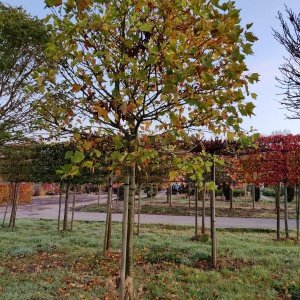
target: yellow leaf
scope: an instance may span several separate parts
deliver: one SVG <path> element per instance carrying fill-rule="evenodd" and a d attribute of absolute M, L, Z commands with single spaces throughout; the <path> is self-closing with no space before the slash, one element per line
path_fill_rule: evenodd
<path fill-rule="evenodd" d="M 73 84 L 72 89 L 73 92 L 79 92 L 81 89 L 81 85 L 77 84 Z"/>
<path fill-rule="evenodd" d="M 99 116 L 101 116 L 105 118 L 107 118 L 108 114 L 107 110 L 104 108 L 100 106 L 97 105 L 93 107 L 97 110 Z"/>
<path fill-rule="evenodd" d="M 170 181 L 173 181 L 177 176 L 177 172 L 175 171 L 170 171 L 169 173 L 169 177 Z"/>

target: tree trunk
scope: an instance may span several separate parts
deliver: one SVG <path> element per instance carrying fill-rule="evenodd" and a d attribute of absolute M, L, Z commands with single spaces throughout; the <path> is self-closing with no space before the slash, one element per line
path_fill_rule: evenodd
<path fill-rule="evenodd" d="M 18 205 L 19 199 L 20 187 L 20 183 L 16 183 L 16 190 L 15 199 L 16 197 L 15 202 L 15 206 L 13 218 L 12 229 L 16 228 L 15 227 L 16 217 Z"/>
<path fill-rule="evenodd" d="M 66 231 L 68 228 L 68 205 L 69 195 L 70 187 L 70 183 L 67 183 L 66 188 L 65 202 L 64 213 L 63 227 L 63 231 Z"/>
<path fill-rule="evenodd" d="M 199 191 L 198 187 L 196 187 L 195 192 L 195 237 L 199 236 L 198 235 L 198 200 L 199 196 L 198 198 Z"/>
<path fill-rule="evenodd" d="M 12 208 L 9 225 L 10 228 L 13 229 L 15 228 L 16 217 L 18 202 L 19 195 L 20 183 L 15 183 L 13 184 L 12 201 Z"/>
<path fill-rule="evenodd" d="M 7 200 L 6 208 L 4 214 L 2 223 L 2 227 L 4 227 L 5 223 L 8 210 L 9 205 L 12 201 L 13 185 L 14 184 L 10 184 L 9 195 L 9 196 Z"/>
<path fill-rule="evenodd" d="M 120 280 L 120 285 L 119 296 L 120 300 L 124 300 L 125 292 L 125 283 L 126 263 L 127 239 L 128 221 L 128 208 L 129 188 L 129 173 L 128 173 L 125 178 L 124 191 L 123 211 L 122 230 L 122 240 L 121 259 Z"/>
<path fill-rule="evenodd" d="M 278 242 L 280 239 L 280 184 L 275 187 L 275 195 L 276 211 L 277 221 L 276 238 Z"/>
<path fill-rule="evenodd" d="M 297 188 L 297 192 L 296 197 L 297 201 L 296 210 L 296 223 L 297 241 L 299 241 L 299 223 L 300 207 L 300 188 L 298 184 Z"/>
<path fill-rule="evenodd" d="M 169 206 L 172 207 L 172 183 L 170 186 L 169 202 Z"/>
<path fill-rule="evenodd" d="M 130 276 L 131 277 L 132 277 L 133 257 L 133 245 L 134 221 L 134 217 L 135 195 L 135 188 L 136 190 L 135 181 L 135 164 L 133 164 L 130 170 L 130 181 L 129 192 L 128 213 L 128 226 L 127 241 L 126 262 L 126 278 Z"/>
<path fill-rule="evenodd" d="M 58 219 L 58 223 L 57 228 L 58 232 L 60 229 L 60 225 L 61 213 L 62 197 L 62 193 L 63 185 L 64 184 L 60 183 L 60 191 L 59 200 L 59 204 Z"/>
<path fill-rule="evenodd" d="M 111 236 L 112 218 L 111 214 L 112 210 L 112 174 L 110 174 L 108 180 L 108 185 L 107 204 L 107 210 L 106 217 L 105 232 L 104 239 L 103 254 L 105 255 L 108 250 L 110 249 L 111 243 Z"/>
<path fill-rule="evenodd" d="M 188 197 L 189 205 L 189 209 L 191 206 L 191 199 L 190 190 L 190 186 L 188 183 Z"/>
<path fill-rule="evenodd" d="M 153 198 L 153 183 L 151 183 L 150 186 L 150 203 L 152 206 Z"/>
<path fill-rule="evenodd" d="M 98 205 L 100 205 L 100 201 L 101 191 L 101 184 L 99 184 L 98 187 Z"/>
<path fill-rule="evenodd" d="M 138 217 L 137 232 L 138 237 L 140 233 L 140 221 L 141 205 L 141 184 L 139 184 L 138 191 Z"/>
<path fill-rule="evenodd" d="M 251 187 L 252 193 L 252 207 L 254 211 L 255 208 L 255 186 L 254 183 Z"/>
<path fill-rule="evenodd" d="M 202 197 L 202 226 L 201 231 L 203 235 L 205 232 L 205 216 L 206 214 L 205 203 L 206 187 L 204 182 Z"/>
<path fill-rule="evenodd" d="M 76 195 L 77 185 L 74 185 L 73 199 L 72 208 L 71 223 L 71 232 L 73 229 L 74 215 L 75 211 L 76 197 Z"/>
<path fill-rule="evenodd" d="M 285 228 L 285 236 L 287 240 L 289 237 L 288 220 L 288 209 L 287 192 L 287 183 L 284 183 L 284 212 Z"/>
<path fill-rule="evenodd" d="M 12 183 L 11 188 L 12 203 L 12 207 L 10 216 L 9 225 L 7 225 L 11 228 L 12 226 L 14 213 L 15 207 L 15 200 L 16 188 L 16 184 L 14 183 Z"/>
<path fill-rule="evenodd" d="M 210 202 L 211 210 L 211 233 L 212 249 L 211 247 L 212 265 L 215 269 L 217 265 L 217 251 L 216 247 L 217 247 L 216 237 L 215 218 L 215 190 L 211 191 L 211 204 Z M 213 164 L 211 168 L 211 182 L 212 180 L 215 184 L 215 160 L 213 155 Z"/>
<path fill-rule="evenodd" d="M 233 190 L 231 186 L 230 188 L 230 210 L 234 209 L 233 208 Z"/>

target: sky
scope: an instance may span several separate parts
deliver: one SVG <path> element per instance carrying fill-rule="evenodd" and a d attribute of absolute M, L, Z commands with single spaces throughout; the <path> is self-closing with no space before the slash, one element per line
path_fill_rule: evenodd
<path fill-rule="evenodd" d="M 300 133 L 300 120 L 290 120 L 285 117 L 289 113 L 277 102 L 282 98 L 280 89 L 276 87 L 277 83 L 275 77 L 280 77 L 279 67 L 283 62 L 283 57 L 288 55 L 283 47 L 275 40 L 272 34 L 272 28 L 280 31 L 279 22 L 277 18 L 278 11 L 284 12 L 285 5 L 289 8 L 293 9 L 296 13 L 300 13 L 300 9 L 299 0 L 236 0 L 236 7 L 241 9 L 241 14 L 242 24 L 253 23 L 252 31 L 259 39 L 255 44 L 253 48 L 254 54 L 247 59 L 247 63 L 249 70 L 260 74 L 260 82 L 251 87 L 251 92 L 255 92 L 258 96 L 254 103 L 256 106 L 255 111 L 255 115 L 245 120 L 243 127 L 248 130 L 251 126 L 256 129 L 262 134 L 267 135 L 279 130 L 288 130 L 294 134 Z M 44 9 L 45 5 L 43 0 L 1 0 L 6 3 L 15 6 L 22 6 L 31 14 L 35 16 L 44 17 L 49 11 Z"/>

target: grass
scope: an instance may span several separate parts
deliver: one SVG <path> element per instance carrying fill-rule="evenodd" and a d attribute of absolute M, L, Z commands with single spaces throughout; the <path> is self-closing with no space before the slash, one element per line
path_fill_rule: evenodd
<path fill-rule="evenodd" d="M 216 202 L 216 217 L 247 217 L 270 218 L 276 218 L 275 205 L 274 200 L 271 198 L 262 196 L 262 200 L 255 204 L 255 209 L 252 208 L 252 203 L 250 199 L 246 199 L 243 197 L 235 198 L 234 204 L 234 208 L 231 210 L 228 202 L 218 199 Z M 152 202 L 147 198 L 142 199 L 141 213 L 144 214 L 173 215 L 179 215 L 194 216 L 194 203 L 192 200 L 190 208 L 189 206 L 188 199 L 183 197 L 182 195 L 173 195 L 172 208 L 166 203 L 166 199 L 161 194 L 154 198 Z M 106 203 L 100 203 L 100 205 L 94 204 L 80 206 L 75 210 L 89 212 L 106 212 Z M 113 213 L 122 213 L 122 201 L 114 201 L 113 206 Z M 295 209 L 295 203 L 288 203 L 289 211 L 289 218 L 296 218 Z M 206 215 L 210 215 L 209 208 L 209 201 L 207 198 L 206 203 Z M 284 218 L 283 204 L 281 210 L 281 218 Z M 199 203 L 199 215 L 201 215 L 201 207 L 202 203 Z"/>
<path fill-rule="evenodd" d="M 135 280 L 134 286 L 137 299 L 289 299 L 300 299 L 300 247 L 293 240 L 276 242 L 273 239 L 275 235 L 272 231 L 239 230 L 218 230 L 218 250 L 219 254 L 218 269 L 212 269 L 209 262 L 210 252 L 210 240 L 205 238 L 192 242 L 193 228 L 181 226 L 143 225 L 141 229 L 141 235 L 135 238 L 134 266 Z M 57 233 L 55 221 L 42 221 L 18 220 L 18 229 L 12 232 L 7 229 L 0 229 L 0 299 L 102 299 L 114 290 L 118 277 L 121 224 L 113 223 L 112 251 L 104 258 L 100 253 L 104 231 L 104 224 L 95 222 L 75 222 L 75 232 Z"/>

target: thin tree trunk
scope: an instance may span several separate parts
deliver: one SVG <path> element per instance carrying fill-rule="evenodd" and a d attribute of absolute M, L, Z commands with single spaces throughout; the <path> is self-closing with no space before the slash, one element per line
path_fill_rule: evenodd
<path fill-rule="evenodd" d="M 275 198 L 276 208 L 277 224 L 276 234 L 276 238 L 279 242 L 280 238 L 280 184 L 275 187 Z"/>
<path fill-rule="evenodd" d="M 284 186 L 284 212 L 285 228 L 285 236 L 287 240 L 289 237 L 288 220 L 288 210 L 287 193 L 287 184 L 285 181 Z"/>
<path fill-rule="evenodd" d="M 233 208 L 233 190 L 231 186 L 230 188 L 230 210 L 234 209 Z"/>
<path fill-rule="evenodd" d="M 125 179 L 124 190 L 123 212 L 122 229 L 122 239 L 121 258 L 120 279 L 120 285 L 119 296 L 120 300 L 124 300 L 125 292 L 125 283 L 126 263 L 127 239 L 128 221 L 128 208 L 129 188 L 129 174 L 127 174 Z"/>
<path fill-rule="evenodd" d="M 169 204 L 170 200 L 170 189 L 171 188 L 167 187 L 167 204 Z"/>
<path fill-rule="evenodd" d="M 9 224 L 8 226 L 11 227 L 12 225 L 12 221 L 14 212 L 15 198 L 15 189 L 16 187 L 14 181 L 11 185 L 11 204 L 12 202 L 11 206 L 12 204 L 11 210 Z"/>
<path fill-rule="evenodd" d="M 217 265 L 217 244 L 216 237 L 215 218 L 215 190 L 211 191 L 211 233 L 212 249 L 211 247 L 212 265 L 215 269 Z M 215 160 L 213 155 L 213 164 L 211 168 L 211 181 L 215 183 Z"/>
<path fill-rule="evenodd" d="M 297 241 L 299 241 L 299 223 L 300 207 L 300 188 L 298 184 L 296 194 L 297 203 L 296 208 L 296 223 Z"/>
<path fill-rule="evenodd" d="M 20 183 L 16 183 L 16 193 L 15 208 L 14 212 L 13 223 L 12 227 L 14 230 L 15 226 L 16 218 L 17 210 L 19 202 L 19 197 L 21 184 Z"/>
<path fill-rule="evenodd" d="M 199 191 L 198 187 L 196 187 L 195 192 L 195 237 L 199 236 L 198 235 L 198 197 Z"/>
<path fill-rule="evenodd" d="M 9 193 L 9 195 L 7 201 L 6 208 L 4 214 L 2 223 L 2 227 L 4 227 L 5 223 L 8 210 L 9 205 L 12 201 L 12 196 L 13 188 L 12 184 L 10 184 Z"/>
<path fill-rule="evenodd" d="M 110 174 L 108 180 L 108 185 L 107 204 L 106 223 L 105 230 L 104 241 L 103 254 L 104 252 L 104 256 L 109 249 L 110 249 L 111 239 L 111 223 L 112 199 L 112 174 Z"/>
<path fill-rule="evenodd" d="M 9 200 L 7 200 L 6 208 L 3 216 L 2 227 L 4 227 L 7 213 L 8 211 L 9 204 Z"/>
<path fill-rule="evenodd" d="M 151 183 L 150 186 L 150 203 L 152 206 L 153 198 L 153 183 Z"/>
<path fill-rule="evenodd" d="M 64 213 L 63 227 L 63 231 L 66 231 L 68 228 L 68 203 L 69 197 L 70 183 L 67 183 L 66 188 L 65 202 Z"/>
<path fill-rule="evenodd" d="M 188 183 L 188 197 L 189 205 L 189 209 L 191 206 L 191 199 L 190 190 L 190 186 Z"/>
<path fill-rule="evenodd" d="M 128 214 L 128 230 L 127 237 L 126 266 L 126 278 L 130 276 L 131 278 L 132 276 L 133 260 L 133 245 L 134 221 L 134 215 L 135 193 L 135 188 L 136 190 L 135 181 L 135 164 L 133 164 L 130 171 L 130 180 L 129 193 Z"/>
<path fill-rule="evenodd" d="M 61 214 L 62 198 L 62 193 L 63 185 L 64 184 L 60 183 L 60 191 L 59 200 L 59 204 L 58 219 L 57 229 L 59 232 L 60 228 L 60 224 Z"/>
<path fill-rule="evenodd" d="M 252 207 L 254 211 L 255 208 L 255 186 L 254 183 L 251 187 L 252 191 Z"/>
<path fill-rule="evenodd" d="M 101 189 L 101 184 L 99 184 L 98 187 L 98 205 L 100 205 L 100 201 Z"/>
<path fill-rule="evenodd" d="M 77 185 L 74 186 L 73 199 L 72 208 L 71 223 L 71 232 L 73 229 L 74 215 L 75 211 L 76 197 L 76 195 Z"/>
<path fill-rule="evenodd" d="M 206 189 L 205 182 L 203 187 L 202 202 L 202 226 L 201 231 L 203 235 L 205 232 L 205 214 L 206 216 L 205 201 Z"/>
<path fill-rule="evenodd" d="M 9 227 L 13 229 L 15 224 L 14 218 L 15 218 L 16 205 L 17 197 L 17 183 L 13 183 L 12 186 L 12 208 L 10 217 L 9 226 Z"/>
<path fill-rule="evenodd" d="M 139 184 L 138 191 L 138 217 L 137 232 L 138 237 L 140 233 L 140 221 L 141 205 L 141 184 Z"/>
<path fill-rule="evenodd" d="M 172 183 L 170 186 L 169 202 L 169 206 L 172 207 Z"/>

